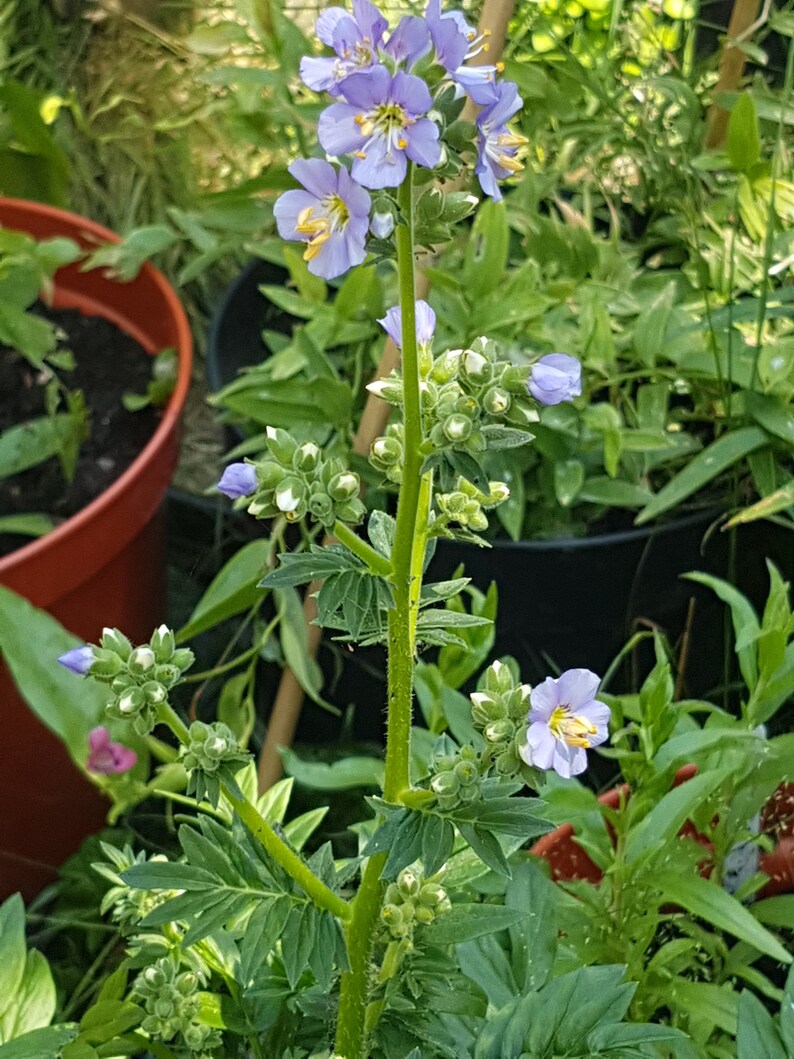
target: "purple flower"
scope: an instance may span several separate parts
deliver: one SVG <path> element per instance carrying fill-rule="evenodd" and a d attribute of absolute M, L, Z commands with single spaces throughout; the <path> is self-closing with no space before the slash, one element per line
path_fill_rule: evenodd
<path fill-rule="evenodd" d="M 416 339 L 419 347 L 429 348 L 432 342 L 436 323 L 436 314 L 426 301 L 418 300 L 415 304 Z M 402 348 L 402 313 L 399 305 L 389 309 L 384 317 L 378 320 L 398 350 Z"/>
<path fill-rule="evenodd" d="M 310 272 L 326 279 L 335 278 L 364 260 L 371 202 L 369 194 L 352 179 L 344 166 L 337 169 L 322 159 L 295 160 L 289 167 L 289 171 L 306 190 L 292 190 L 281 195 L 274 206 L 274 214 L 281 238 L 306 242 L 304 256 Z"/>
<path fill-rule="evenodd" d="M 528 764 L 543 770 L 554 769 L 562 778 L 569 778 L 582 772 L 586 767 L 586 750 L 605 742 L 608 737 L 609 706 L 594 698 L 600 681 L 598 676 L 586 669 L 573 669 L 565 672 L 557 679 L 549 677 L 530 693 L 529 726 L 526 743 L 519 748 L 520 757 Z"/>
<path fill-rule="evenodd" d="M 417 16 L 403 16 L 382 50 L 398 64 L 403 64 L 408 70 L 431 49 L 431 40 L 426 20 Z"/>
<path fill-rule="evenodd" d="M 541 357 L 532 367 L 531 375 L 527 385 L 532 396 L 541 404 L 550 406 L 571 400 L 582 393 L 581 365 L 576 358 L 562 353 L 553 353 Z"/>
<path fill-rule="evenodd" d="M 433 168 L 440 159 L 439 129 L 431 120 L 420 117 L 430 108 L 432 101 L 428 86 L 420 78 L 401 72 L 392 76 L 384 66 L 376 66 L 368 71 L 353 74 L 340 83 L 341 92 L 347 102 L 331 104 L 319 118 L 318 137 L 323 149 L 331 155 L 353 154 L 354 159 L 351 169 L 352 177 L 366 188 L 376 189 L 399 186 L 405 177 L 408 159 L 426 168 Z"/>
<path fill-rule="evenodd" d="M 496 87 L 496 99 L 480 113 L 477 119 L 478 137 L 478 159 L 474 169 L 484 193 L 499 201 L 502 196 L 497 182 L 521 171 L 523 166 L 516 158 L 517 150 L 527 142 L 524 136 L 509 132 L 506 122 L 521 109 L 523 102 L 514 83 L 501 81 Z"/>
<path fill-rule="evenodd" d="M 499 87 L 496 81 L 497 67 L 490 65 L 478 65 L 469 67 L 461 66 L 451 73 L 452 80 L 461 89 L 480 107 L 489 107 L 499 99 Z"/>
<path fill-rule="evenodd" d="M 59 663 L 74 674 L 83 676 L 88 674 L 95 658 L 93 649 L 89 644 L 71 649 L 56 659 Z"/>
<path fill-rule="evenodd" d="M 236 499 L 254 494 L 258 486 L 258 481 L 256 471 L 252 465 L 244 463 L 233 463 L 226 467 L 217 487 L 220 492 L 232 499 Z"/>
<path fill-rule="evenodd" d="M 89 754 L 86 764 L 87 771 L 103 775 L 119 774 L 127 772 L 134 767 L 137 761 L 137 754 L 131 749 L 119 743 L 110 742 L 110 734 L 107 728 L 102 725 L 93 729 L 89 735 Z"/>
<path fill-rule="evenodd" d="M 367 0 L 353 0 L 353 10 L 352 15 L 342 8 L 330 7 L 321 13 L 316 24 L 316 31 L 319 39 L 336 53 L 336 57 L 304 57 L 300 65 L 300 76 L 307 86 L 316 91 L 328 91 L 335 96 L 339 94 L 338 83 L 356 70 L 365 69 L 377 62 L 377 51 L 388 23 L 375 6 Z"/>
<path fill-rule="evenodd" d="M 438 62 L 449 72 L 458 69 L 469 55 L 471 46 L 476 40 L 476 34 L 460 13 L 456 11 L 441 13 L 441 0 L 429 0 L 425 14 L 425 18 L 435 50 Z"/>

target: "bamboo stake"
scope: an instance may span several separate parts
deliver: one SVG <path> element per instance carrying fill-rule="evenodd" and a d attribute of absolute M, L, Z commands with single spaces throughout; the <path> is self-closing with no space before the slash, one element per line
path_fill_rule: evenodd
<path fill-rule="evenodd" d="M 758 15 L 762 0 L 735 0 L 728 26 L 726 43 L 720 60 L 718 78 L 714 91 L 714 100 L 708 113 L 705 143 L 706 148 L 713 149 L 721 147 L 726 139 L 729 117 L 729 112 L 717 103 L 720 93 L 737 90 L 741 82 L 746 62 L 746 56 L 743 50 L 737 45 L 751 36 L 766 20 L 769 10 L 769 1 L 765 0 L 764 12 L 759 19 Z"/>
<path fill-rule="evenodd" d="M 303 690 L 291 670 L 285 666 L 273 705 L 266 738 L 259 757 L 258 772 L 260 792 L 264 792 L 280 779 L 284 768 L 278 748 L 291 746 L 304 699 Z M 472 65 L 484 65 L 498 62 L 504 48 L 509 20 L 513 12 L 516 0 L 485 0 L 478 28 L 478 34 L 488 33 L 488 47 L 473 58 Z M 391 406 L 373 394 L 368 395 L 352 448 L 356 454 L 366 456 L 374 440 L 385 431 L 391 412 Z M 314 582 L 308 587 L 304 600 L 304 615 L 308 628 L 308 651 L 311 657 L 316 657 L 323 631 L 312 623 L 318 613 L 313 595 L 320 589 L 321 582 Z M 399 352 L 391 341 L 387 338 L 374 379 L 383 378 L 399 365 Z M 421 271 L 416 280 L 416 299 L 426 299 L 431 282 Z M 472 120 L 477 109 L 468 99 L 462 115 L 465 120 Z"/>

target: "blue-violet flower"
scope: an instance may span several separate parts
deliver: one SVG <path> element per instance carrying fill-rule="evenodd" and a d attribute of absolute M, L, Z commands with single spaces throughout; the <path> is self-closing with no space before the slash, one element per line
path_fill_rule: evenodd
<path fill-rule="evenodd" d="M 74 674 L 83 676 L 88 674 L 95 659 L 93 648 L 89 645 L 85 645 L 68 650 L 56 660 L 63 666 Z"/>
<path fill-rule="evenodd" d="M 477 118 L 478 138 L 478 158 L 474 169 L 484 193 L 499 201 L 502 196 L 497 182 L 521 171 L 524 165 L 516 158 L 517 150 L 527 142 L 524 136 L 509 131 L 506 122 L 521 109 L 523 102 L 514 83 L 501 81 L 496 87 L 496 100 L 484 109 Z"/>
<path fill-rule="evenodd" d="M 405 177 L 408 159 L 423 167 L 434 168 L 440 158 L 439 130 L 433 121 L 422 117 L 430 108 L 433 100 L 423 79 L 399 71 L 393 77 L 384 66 L 376 66 L 367 71 L 352 74 L 341 83 L 340 88 L 346 103 L 333 103 L 319 118 L 318 137 L 322 148 L 332 156 L 352 154 L 354 158 L 351 169 L 352 177 L 366 188 L 376 189 L 399 186 Z"/>
<path fill-rule="evenodd" d="M 382 41 L 388 23 L 377 8 L 367 0 L 353 0 L 352 14 L 339 7 L 330 7 L 323 11 L 317 19 L 316 30 L 318 38 L 336 53 L 336 57 L 303 57 L 300 66 L 300 75 L 305 84 L 315 91 L 329 91 L 333 96 L 339 93 L 338 83 L 354 71 L 368 68 L 377 62 L 377 50 Z"/>
<path fill-rule="evenodd" d="M 609 706 L 595 698 L 600 680 L 598 676 L 586 669 L 573 669 L 565 672 L 558 678 L 548 678 L 530 692 L 529 726 L 525 742 L 519 749 L 520 756 L 529 765 L 543 770 L 554 769 L 562 778 L 569 778 L 582 772 L 586 767 L 586 750 L 603 743 L 608 737 Z"/>
<path fill-rule="evenodd" d="M 364 260 L 371 202 L 369 194 L 352 179 L 344 166 L 337 169 L 322 159 L 298 159 L 289 166 L 289 171 L 306 190 L 290 190 L 281 195 L 274 206 L 274 215 L 281 238 L 307 243 L 304 255 L 310 272 L 328 280 L 341 275 Z M 367 75 L 358 74 L 347 81 Z"/>
<path fill-rule="evenodd" d="M 574 357 L 560 352 L 542 356 L 532 367 L 530 378 L 527 383 L 530 393 L 541 404 L 550 406 L 571 400 L 582 393 L 581 363 Z"/>
<path fill-rule="evenodd" d="M 418 347 L 429 349 L 432 343 L 436 322 L 436 313 L 425 300 L 416 300 L 415 307 L 416 338 Z M 398 305 L 387 310 L 385 317 L 378 320 L 396 347 L 402 350 L 402 311 Z"/>
<path fill-rule="evenodd" d="M 226 467 L 221 478 L 217 484 L 218 490 L 229 498 L 234 499 L 249 496 L 256 491 L 258 484 L 256 470 L 252 465 L 240 462 L 231 464 Z"/>

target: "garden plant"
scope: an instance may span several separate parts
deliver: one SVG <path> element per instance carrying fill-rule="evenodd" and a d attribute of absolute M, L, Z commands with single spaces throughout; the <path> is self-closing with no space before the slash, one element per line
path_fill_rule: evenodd
<path fill-rule="evenodd" d="M 525 138 L 510 126 L 523 101 L 499 68 L 469 61 L 485 45 L 460 13 L 430 0 L 423 16 L 403 16 L 392 28 L 370 0 L 325 9 L 316 23 L 323 54 L 310 54 L 299 72 L 307 87 L 333 98 L 319 116 L 317 139 L 327 158 L 311 157 L 291 163 L 297 188 L 284 192 L 273 209 L 281 238 L 299 244 L 304 283 L 394 259 L 399 300 L 379 321 L 401 352 L 400 369 L 370 385 L 398 414 L 371 446 L 369 465 L 378 480 L 398 488 L 395 515 L 376 507 L 368 513 L 341 437 L 328 446 L 270 424 L 255 458 L 229 464 L 218 488 L 257 519 L 272 521 L 271 537 L 252 545 L 246 582 L 218 583 L 207 594 L 189 633 L 220 615 L 238 614 L 258 590 L 279 593 L 283 602 L 242 661 L 255 658 L 278 621 L 293 632 L 289 660 L 303 670 L 295 627 L 284 620 L 297 586 L 315 583 L 318 621 L 347 646 L 385 644 L 388 659 L 386 700 L 359 707 L 380 715 L 385 711 L 385 759 L 348 759 L 325 769 L 331 790 L 363 776 L 377 791 L 354 826 L 354 852 L 337 856 L 330 842 L 315 842 L 325 810 L 289 815 L 290 779 L 264 792 L 232 711 L 223 720 L 196 719 L 179 698 L 196 657 L 180 636 L 163 624 L 143 644 L 106 628 L 99 643 L 74 646 L 60 656 L 61 667 L 88 680 L 71 693 L 101 703 L 103 721 L 85 734 L 84 765 L 115 800 L 117 812 L 152 792 L 180 807 L 179 854 L 174 858 L 107 841 L 94 867 L 106 885 L 103 906 L 124 950 L 79 1022 L 55 1016 L 54 986 L 42 957 L 26 952 L 19 899 L 0 907 L 0 1059 L 78 1059 L 147 1053 L 159 1059 L 428 1059 L 438 1057 L 784 1057 L 794 1048 L 794 976 L 779 973 L 792 959 L 774 930 L 790 925 L 790 897 L 766 897 L 745 905 L 768 884 L 752 856 L 737 882 L 731 856 L 739 843 L 761 849 L 776 839 L 751 823 L 787 776 L 792 736 L 777 735 L 774 719 L 794 688 L 794 624 L 786 584 L 771 565 L 767 607 L 761 616 L 726 582 L 703 579 L 730 606 L 742 679 L 737 716 L 704 702 L 675 702 L 669 655 L 661 637 L 655 639 L 658 663 L 637 696 L 610 697 L 598 675 L 580 667 L 526 685 L 511 658 L 491 660 L 493 601 L 472 589 L 463 575 L 435 583 L 424 580 L 438 538 L 458 538 L 484 546 L 491 513 L 510 500 L 507 484 L 487 474 L 492 455 L 533 450 L 535 425 L 545 409 L 562 409 L 582 392 L 580 363 L 563 348 L 516 363 L 493 340 L 474 334 L 459 349 L 436 341 L 436 313 L 416 295 L 417 248 L 448 240 L 476 205 L 473 195 L 442 190 L 472 162 L 482 193 L 500 203 L 500 183 L 520 175 Z M 528 851 L 530 841 L 575 817 L 582 847 L 605 876 L 599 886 L 556 887 Z M 596 746 L 617 759 L 630 789 L 604 810 L 576 780 Z M 477 105 L 476 122 L 460 119 L 465 95 Z M 302 546 L 274 555 L 289 530 Z M 691 763 L 698 769 L 675 787 L 676 772 Z M 149 753 L 162 763 L 150 780 Z"/>

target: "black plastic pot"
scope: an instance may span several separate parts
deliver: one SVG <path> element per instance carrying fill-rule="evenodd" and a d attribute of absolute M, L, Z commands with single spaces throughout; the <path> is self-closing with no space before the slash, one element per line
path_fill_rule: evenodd
<path fill-rule="evenodd" d="M 578 539 L 516 542 L 497 540 L 489 550 L 457 542 L 441 541 L 428 573 L 435 579 L 447 578 L 460 562 L 475 585 L 484 590 L 495 581 L 499 592 L 495 653 L 515 656 L 525 681 L 533 684 L 558 670 L 583 666 L 602 676 L 633 632 L 656 627 L 665 632 L 673 645 L 680 645 L 693 599 L 689 655 L 685 671 L 685 691 L 692 696 L 702 694 L 722 683 L 726 638 L 723 606 L 712 593 L 680 576 L 695 569 L 728 578 L 730 538 L 716 530 L 708 535 L 715 513 L 705 512 L 678 518 L 664 524 Z M 736 543 L 738 559 L 734 583 L 762 610 L 769 585 L 765 559 L 770 558 L 787 578 L 792 576 L 792 534 L 768 522 L 741 526 Z M 629 659 L 614 690 L 629 690 L 653 665 L 653 652 L 647 644 Z"/>
<path fill-rule="evenodd" d="M 242 369 L 256 364 L 266 356 L 267 352 L 261 333 L 267 329 L 290 335 L 296 319 L 274 305 L 259 291 L 262 285 L 283 285 L 288 279 L 288 272 L 281 267 L 261 259 L 255 259 L 250 262 L 226 289 L 213 316 L 208 334 L 206 368 L 208 385 L 212 392 L 216 392 L 235 379 Z"/>

